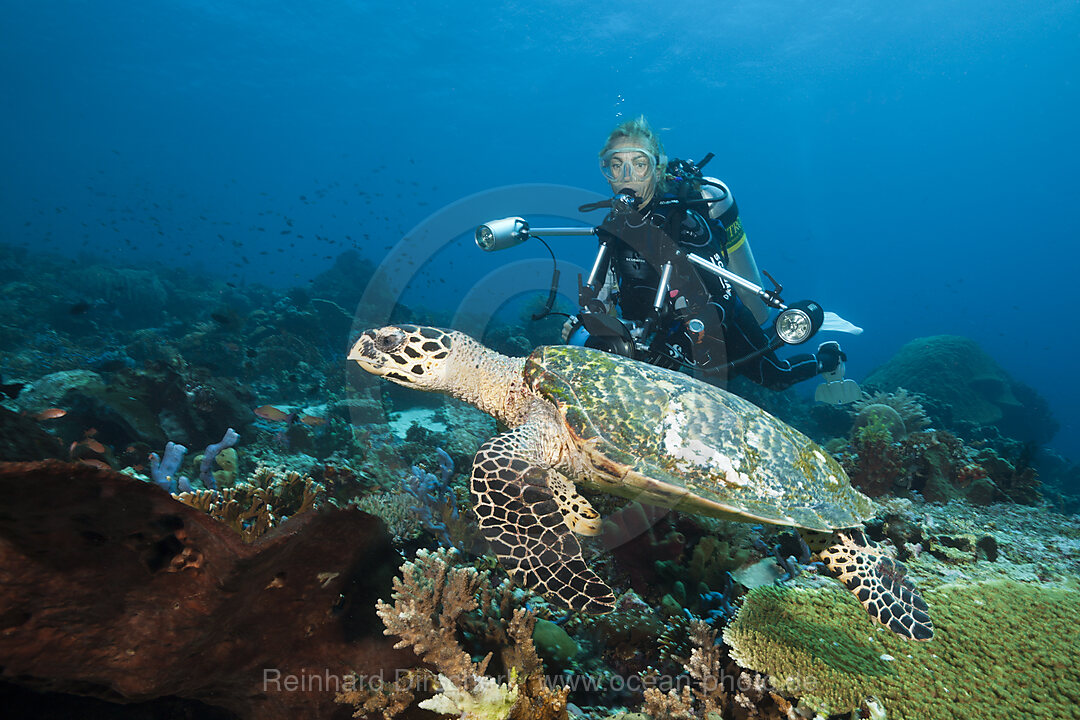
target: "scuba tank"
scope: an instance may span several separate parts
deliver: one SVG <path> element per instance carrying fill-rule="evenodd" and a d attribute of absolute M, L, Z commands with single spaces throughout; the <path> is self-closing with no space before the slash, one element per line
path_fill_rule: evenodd
<path fill-rule="evenodd" d="M 720 223 L 727 234 L 724 244 L 727 248 L 727 268 L 758 286 L 764 286 L 762 278 L 739 218 L 737 206 L 730 191 L 724 183 L 714 177 L 702 177 L 701 194 L 704 200 L 713 200 L 709 205 L 709 216 Z M 768 321 L 770 314 L 769 309 L 758 295 L 736 285 L 735 292 L 745 306 L 751 311 L 759 325 Z"/>
<path fill-rule="evenodd" d="M 675 193 L 680 202 L 705 214 L 724 230 L 725 235 L 721 243 L 725 249 L 725 266 L 733 272 L 758 286 L 763 286 L 763 281 L 740 221 L 736 203 L 728 187 L 719 179 L 702 175 L 702 168 L 715 156 L 710 152 L 699 162 L 674 159 L 668 162 L 665 173 L 675 186 Z M 756 294 L 737 286 L 735 292 L 744 305 L 750 310 L 759 325 L 767 323 L 771 315 L 768 307 Z"/>

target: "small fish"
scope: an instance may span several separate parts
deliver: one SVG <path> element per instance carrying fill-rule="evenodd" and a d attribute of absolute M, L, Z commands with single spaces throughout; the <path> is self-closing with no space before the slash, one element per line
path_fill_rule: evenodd
<path fill-rule="evenodd" d="M 91 303 L 84 301 L 80 301 L 69 307 L 68 312 L 72 315 L 80 315 L 86 313 L 91 307 Z"/>
<path fill-rule="evenodd" d="M 96 459 L 79 459 L 78 462 L 84 464 L 100 469 L 107 470 L 112 470 L 112 467 L 104 461 Z"/>
<path fill-rule="evenodd" d="M 326 424 L 327 420 L 325 418 L 317 416 L 304 414 L 298 418 L 299 422 L 309 426 L 320 426 Z"/>
<path fill-rule="evenodd" d="M 98 441 L 88 438 L 83 440 L 80 444 L 92 451 L 103 455 L 106 451 L 105 446 Z"/>
<path fill-rule="evenodd" d="M 52 408 L 48 408 L 33 415 L 34 419 L 41 421 L 56 419 L 63 417 L 67 414 L 66 410 L 54 407 Z"/>
<path fill-rule="evenodd" d="M 273 405 L 265 405 L 253 410 L 254 414 L 261 418 L 275 422 L 291 422 L 294 414 L 285 412 Z"/>

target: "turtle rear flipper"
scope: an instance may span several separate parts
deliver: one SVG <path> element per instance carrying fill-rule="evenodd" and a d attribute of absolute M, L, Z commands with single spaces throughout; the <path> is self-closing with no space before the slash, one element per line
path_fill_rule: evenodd
<path fill-rule="evenodd" d="M 820 555 L 829 572 L 841 580 L 873 617 L 894 632 L 902 636 L 917 640 L 930 640 L 934 633 L 927 605 L 912 582 L 906 577 L 907 569 L 904 564 L 884 554 L 859 530 L 835 532 L 837 542 L 821 551 Z"/>
<path fill-rule="evenodd" d="M 474 459 L 471 484 L 471 492 L 481 531 L 504 567 L 516 581 L 542 594 L 549 600 L 574 610 L 590 613 L 605 613 L 613 610 L 615 599 L 610 589 L 585 563 L 579 543 L 564 520 L 563 512 L 548 484 L 566 483 L 556 471 L 537 466 L 529 458 L 530 426 L 524 425 L 514 430 L 495 437 L 483 444 Z"/>

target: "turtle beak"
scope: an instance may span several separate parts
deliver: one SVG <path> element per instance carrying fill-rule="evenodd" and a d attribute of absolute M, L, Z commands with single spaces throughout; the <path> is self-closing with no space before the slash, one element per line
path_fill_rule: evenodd
<path fill-rule="evenodd" d="M 386 357 L 377 349 L 375 339 L 375 331 L 367 329 L 358 339 L 348 354 L 347 358 L 355 361 L 366 371 L 375 373 L 385 365 Z"/>

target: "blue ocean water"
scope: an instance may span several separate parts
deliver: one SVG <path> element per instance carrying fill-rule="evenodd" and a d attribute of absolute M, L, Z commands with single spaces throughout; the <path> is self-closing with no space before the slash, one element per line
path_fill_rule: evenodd
<path fill-rule="evenodd" d="M 1080 229 L 1075 211 L 1080 147 L 1074 134 L 1080 109 L 1080 2 L 837 2 L 660 5 L 634 1 L 602 6 L 574 2 L 469 4 L 239 1 L 145 3 L 103 1 L 4 2 L 0 10 L 0 136 L 0 242 L 117 264 L 165 262 L 244 282 L 303 286 L 349 247 L 379 262 L 391 251 L 410 282 L 402 301 L 452 306 L 486 279 L 515 268 L 513 292 L 547 289 L 547 268 L 544 249 L 528 245 L 486 257 L 471 243 L 470 225 L 507 214 L 544 215 L 534 183 L 569 186 L 568 197 L 605 190 L 594 155 L 613 124 L 643 112 L 662 133 L 670 155 L 696 158 L 715 151 L 710 170 L 732 186 L 760 265 L 786 284 L 789 296 L 813 297 L 867 330 L 845 341 L 851 377 L 861 378 L 915 337 L 944 333 L 971 336 L 1011 374 L 1046 397 L 1062 426 L 1053 446 L 1075 459 L 1080 455 L 1080 389 L 1075 379 L 1076 338 L 1070 322 Z M 564 267 L 564 289 L 592 255 L 592 242 L 569 238 L 552 241 Z M 439 251 L 416 251 L 407 237 L 424 227 Z"/>

